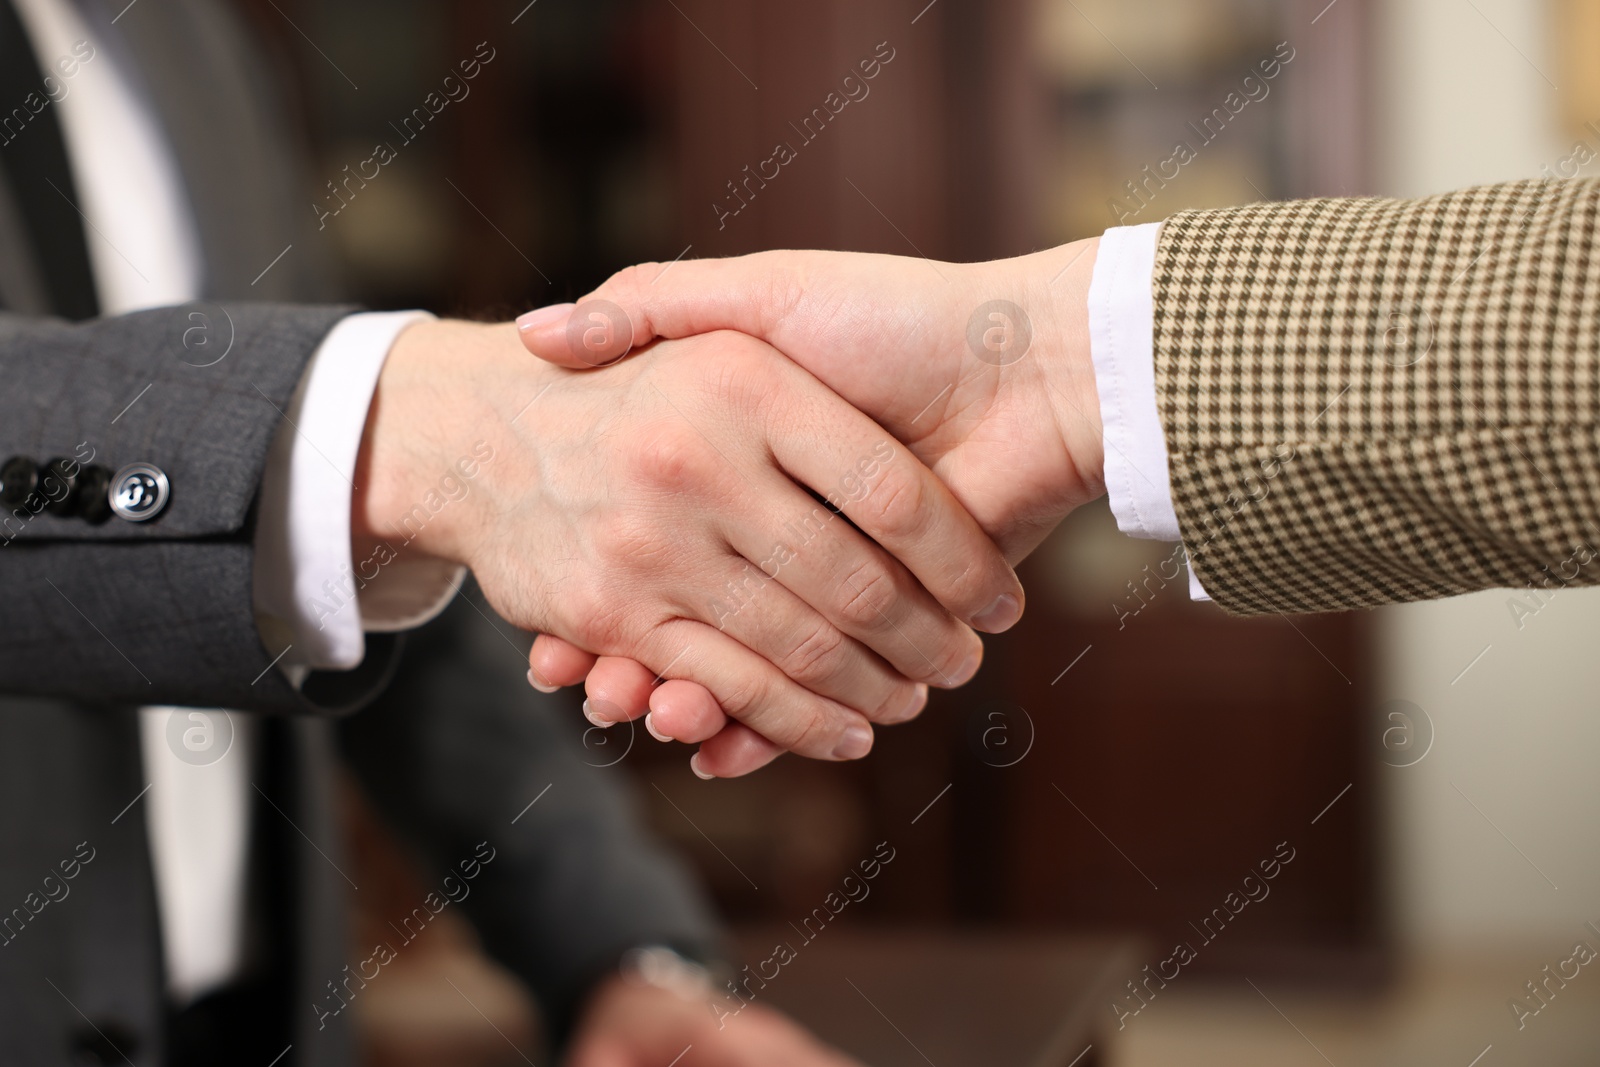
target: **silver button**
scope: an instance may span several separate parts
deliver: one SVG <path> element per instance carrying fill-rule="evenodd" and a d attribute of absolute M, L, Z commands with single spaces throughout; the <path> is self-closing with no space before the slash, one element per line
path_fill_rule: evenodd
<path fill-rule="evenodd" d="M 108 491 L 111 509 L 118 517 L 131 522 L 143 522 L 155 518 L 166 506 L 170 498 L 170 484 L 166 475 L 160 468 L 144 463 L 136 463 L 124 467 L 115 473 Z"/>

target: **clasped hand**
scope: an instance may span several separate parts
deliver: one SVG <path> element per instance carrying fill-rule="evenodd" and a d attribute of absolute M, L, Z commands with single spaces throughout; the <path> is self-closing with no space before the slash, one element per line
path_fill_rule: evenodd
<path fill-rule="evenodd" d="M 922 711 L 929 687 L 968 682 L 982 659 L 976 630 L 999 633 L 1020 618 L 1024 595 L 1011 568 L 1074 506 L 1100 493 L 1100 432 L 1083 315 L 1093 241 L 1015 260 L 966 266 L 892 257 L 826 253 L 781 253 L 624 270 L 584 303 L 524 315 L 521 327 L 422 322 L 402 334 L 382 375 L 362 454 L 368 484 L 356 503 L 357 538 L 383 539 L 469 427 L 506 459 L 486 469 L 484 488 L 407 550 L 466 564 L 505 619 L 541 634 L 530 657 L 530 681 L 544 689 L 586 681 L 589 718 L 600 725 L 643 716 L 655 737 L 701 744 L 692 764 L 703 777 L 743 774 L 786 750 L 821 759 L 858 759 L 872 746 L 872 725 L 905 721 Z M 988 352 L 968 339 L 990 304 L 1008 309 L 997 328 L 1024 343 Z M 631 334 L 619 346 L 605 328 L 620 321 Z M 601 338 L 585 344 L 591 309 Z M 593 364 L 625 352 L 633 354 L 600 370 Z"/>

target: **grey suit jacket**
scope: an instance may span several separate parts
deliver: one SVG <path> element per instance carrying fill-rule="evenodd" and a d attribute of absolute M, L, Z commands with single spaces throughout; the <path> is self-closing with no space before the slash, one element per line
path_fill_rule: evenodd
<path fill-rule="evenodd" d="M 172 480 L 172 502 L 155 522 L 133 524 L 114 519 L 98 527 L 21 509 L 0 516 L 0 587 L 6 590 L 7 625 L 0 633 L 0 676 L 9 691 L 100 700 L 203 705 L 281 711 L 353 707 L 369 694 L 386 657 L 374 656 L 360 679 L 315 680 L 302 695 L 277 671 L 262 673 L 273 658 L 262 645 L 251 609 L 251 514 L 270 445 L 307 361 L 331 326 L 352 309 L 304 304 L 328 295 L 324 235 L 313 231 L 291 137 L 270 105 L 269 85 L 235 26 L 219 5 L 196 0 L 141 2 L 112 24 L 121 7 L 106 0 L 85 0 L 79 6 L 143 91 L 164 126 L 197 220 L 209 302 L 211 345 L 202 357 L 184 342 L 195 307 L 160 309 L 78 324 L 18 313 L 43 310 L 27 244 L 19 242 L 18 204 L 0 181 L 0 283 L 0 384 L 0 455 L 83 456 L 113 468 L 136 461 L 154 463 Z M 225 359 L 209 364 L 225 337 L 232 344 Z"/>
<path fill-rule="evenodd" d="M 422 635 L 396 696 L 340 723 L 318 712 L 351 710 L 370 700 L 398 665 L 398 642 L 370 637 L 362 670 L 314 677 L 298 692 L 271 665 L 251 612 L 252 512 L 268 450 L 308 357 L 347 308 L 315 304 L 330 294 L 311 213 L 298 189 L 295 141 L 270 104 L 271 90 L 239 28 L 216 3 L 188 0 L 81 0 L 81 9 L 138 80 L 167 132 L 199 223 L 208 300 L 225 309 L 232 349 L 210 367 L 182 342 L 191 309 L 158 310 L 74 325 L 42 317 L 37 269 L 20 238 L 16 202 L 0 184 L 0 455 L 69 456 L 85 441 L 106 466 L 147 460 L 170 474 L 173 500 L 158 522 L 91 527 L 46 515 L 0 518 L 0 1062 L 36 1065 L 164 1061 L 168 1009 L 141 793 L 144 789 L 134 705 L 155 703 L 232 708 L 263 715 L 263 764 L 253 769 L 257 830 L 276 843 L 259 881 L 275 919 L 270 955 L 293 1046 L 279 1067 L 352 1063 L 351 1013 L 318 1010 L 352 958 L 343 921 L 348 894 L 333 795 L 340 741 L 365 788 L 439 879 L 486 842 L 496 853 L 460 905 L 484 933 L 486 946 L 539 993 L 559 1028 L 589 980 L 634 942 L 706 946 L 712 925 L 688 881 L 636 834 L 610 773 L 573 757 L 573 743 L 522 680 L 526 664 L 470 610 Z M 512 819 L 547 785 L 550 792 L 513 824 Z"/>

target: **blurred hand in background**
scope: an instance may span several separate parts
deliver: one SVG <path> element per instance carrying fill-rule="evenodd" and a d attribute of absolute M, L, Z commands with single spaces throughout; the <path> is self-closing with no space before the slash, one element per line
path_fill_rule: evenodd
<path fill-rule="evenodd" d="M 759 1004 L 748 1004 L 721 1026 L 703 999 L 618 976 L 598 988 L 571 1042 L 567 1067 L 761 1067 L 861 1067 L 856 1061 L 824 1045 L 782 1014 Z"/>

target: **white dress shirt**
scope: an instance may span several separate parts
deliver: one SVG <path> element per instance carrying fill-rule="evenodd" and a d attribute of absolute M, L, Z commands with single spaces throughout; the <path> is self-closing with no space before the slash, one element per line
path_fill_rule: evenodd
<path fill-rule="evenodd" d="M 1152 279 L 1160 222 L 1108 230 L 1101 236 L 1089 293 L 1090 346 L 1103 427 L 1105 477 L 1109 504 L 1122 532 L 1136 538 L 1179 542 L 1181 535 L 1172 496 L 1168 455 L 1158 412 L 1154 380 Z M 1210 600 L 1190 566 L 1189 586 L 1192 599 Z"/>
<path fill-rule="evenodd" d="M 462 571 L 447 565 L 395 564 L 385 569 L 382 599 L 362 591 L 355 609 L 317 617 L 311 603 L 325 596 L 323 584 L 344 585 L 351 570 L 350 518 L 356 455 L 379 371 L 395 336 L 422 313 L 356 314 L 338 324 L 315 353 L 273 444 L 261 491 L 255 544 L 254 605 L 264 634 L 282 635 L 280 667 L 294 680 L 311 668 L 348 669 L 361 663 L 365 630 L 398 630 L 418 625 L 442 610 L 459 586 Z M 204 265 L 196 228 L 164 130 L 128 78 L 68 0 L 15 0 L 40 66 L 45 70 L 83 41 L 95 47 L 92 58 L 81 62 L 55 106 L 69 155 L 103 315 L 185 303 L 201 296 Z M 179 759 L 169 744 L 168 717 L 199 715 L 196 737 L 217 726 L 221 710 L 146 708 L 141 714 L 141 748 L 150 787 L 144 803 L 171 996 L 182 1004 L 236 976 L 242 962 L 254 721 L 247 715 L 231 715 L 232 745 L 217 761 L 198 765 Z"/>

